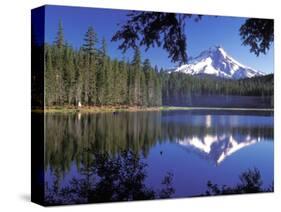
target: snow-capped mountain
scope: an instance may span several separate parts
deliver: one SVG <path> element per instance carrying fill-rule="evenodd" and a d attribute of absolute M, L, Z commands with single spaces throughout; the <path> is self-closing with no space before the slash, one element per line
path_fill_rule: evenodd
<path fill-rule="evenodd" d="M 240 63 L 236 60 L 227 54 L 223 48 L 219 46 L 217 46 L 208 49 L 208 50 L 202 52 L 197 58 L 191 59 L 189 63 L 181 66 L 170 72 L 180 72 L 192 75 L 210 75 L 230 79 L 238 79 L 249 78 L 257 76 L 261 76 L 266 75 L 259 71 L 255 70 Z"/>

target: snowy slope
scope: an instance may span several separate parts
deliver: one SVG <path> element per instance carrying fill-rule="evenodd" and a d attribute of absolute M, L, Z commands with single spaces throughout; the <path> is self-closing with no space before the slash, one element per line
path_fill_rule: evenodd
<path fill-rule="evenodd" d="M 231 79 L 238 79 L 249 78 L 257 76 L 261 76 L 265 75 L 262 72 L 255 70 L 240 63 L 227 54 L 222 47 L 217 46 L 207 49 L 209 50 L 204 51 L 197 57 L 193 59 L 187 64 L 181 66 L 170 72 L 180 72 L 192 75 L 200 75 L 204 74 L 219 77 Z"/>

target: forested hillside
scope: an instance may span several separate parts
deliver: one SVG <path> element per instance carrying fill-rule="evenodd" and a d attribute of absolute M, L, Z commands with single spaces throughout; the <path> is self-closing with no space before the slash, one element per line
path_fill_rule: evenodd
<path fill-rule="evenodd" d="M 45 106 L 77 105 L 79 101 L 84 105 L 90 106 L 113 105 L 153 106 L 158 106 L 162 104 L 161 84 L 160 79 L 157 74 L 157 68 L 152 68 L 147 58 L 142 64 L 141 59 L 140 50 L 136 47 L 132 61 L 120 61 L 110 58 L 107 53 L 107 48 L 105 38 L 99 43 L 97 35 L 93 28 L 89 27 L 85 35 L 83 46 L 79 50 L 75 50 L 65 42 L 62 25 L 60 24 L 56 39 L 52 45 L 45 43 Z"/>
<path fill-rule="evenodd" d="M 224 96 L 228 95 L 237 96 L 273 96 L 273 74 L 268 75 L 264 76 L 244 79 L 239 80 L 221 79 L 223 78 L 210 77 L 206 75 L 202 76 L 193 76 L 182 73 L 177 72 L 172 74 L 164 73 L 161 74 L 162 87 L 163 98 L 168 99 L 174 97 L 180 98 L 184 98 L 191 95 L 210 95 L 220 95 Z"/>
<path fill-rule="evenodd" d="M 151 66 L 149 59 L 142 60 L 141 53 L 138 47 L 135 48 L 132 61 L 119 60 L 110 58 L 107 52 L 107 45 L 105 39 L 100 39 L 95 31 L 93 27 L 89 27 L 84 36 L 83 44 L 79 49 L 75 49 L 65 41 L 63 27 L 60 22 L 58 29 L 57 35 L 54 35 L 55 39 L 52 44 L 44 43 L 44 71 L 45 106 L 49 107 L 56 106 L 77 106 L 79 102 L 84 106 L 116 106 L 120 105 L 129 106 L 142 106 L 146 107 L 159 106 L 166 104 L 172 105 L 173 101 L 180 99 L 187 99 L 193 96 L 201 97 L 210 96 L 248 96 L 267 97 L 271 98 L 269 106 L 273 106 L 273 74 L 262 77 L 257 77 L 249 79 L 237 80 L 230 80 L 205 76 L 192 76 L 182 73 L 169 73 Z"/>
<path fill-rule="evenodd" d="M 271 108 L 274 106 L 273 89 L 273 84 L 274 78 L 273 74 L 264 76 L 238 80 L 232 80 L 212 77 L 204 75 L 205 76 L 193 76 L 178 72 L 169 74 L 165 73 L 161 74 L 162 90 L 162 99 L 163 105 L 171 106 L 218 107 L 235 107 L 258 108 Z"/>

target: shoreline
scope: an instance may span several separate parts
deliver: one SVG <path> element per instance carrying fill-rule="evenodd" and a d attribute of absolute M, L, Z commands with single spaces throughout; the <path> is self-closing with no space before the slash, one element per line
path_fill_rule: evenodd
<path fill-rule="evenodd" d="M 229 110 L 236 111 L 261 111 L 274 112 L 274 108 L 241 108 L 211 107 L 185 107 L 171 106 L 149 107 L 137 107 L 133 106 L 131 107 L 127 106 L 121 107 L 123 106 L 91 106 L 89 107 L 76 108 L 72 107 L 50 107 L 42 109 L 36 108 L 38 109 L 32 109 L 31 112 L 42 113 L 79 113 L 77 112 L 84 113 L 93 113 L 114 112 L 131 112 L 152 111 L 163 111 L 182 110 L 221 110 L 225 111 Z"/>

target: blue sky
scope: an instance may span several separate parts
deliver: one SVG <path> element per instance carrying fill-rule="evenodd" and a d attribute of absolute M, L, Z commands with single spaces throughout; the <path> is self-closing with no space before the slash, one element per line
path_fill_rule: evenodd
<path fill-rule="evenodd" d="M 53 42 L 57 32 L 59 19 L 63 24 L 64 32 L 66 41 L 75 48 L 78 48 L 82 45 L 85 32 L 89 26 L 93 26 L 98 35 L 99 41 L 103 37 L 107 40 L 108 53 L 111 57 L 120 59 L 124 57 L 130 60 L 132 57 L 132 51 L 130 50 L 123 55 L 121 50 L 117 48 L 119 43 L 110 41 L 115 32 L 118 30 L 118 24 L 124 23 L 127 19 L 126 15 L 128 11 L 124 10 L 99 9 L 93 8 L 53 6 L 47 6 L 45 12 L 46 16 L 45 23 L 45 41 L 49 43 Z M 228 54 L 243 64 L 267 73 L 271 73 L 274 71 L 273 50 L 273 45 L 267 54 L 258 57 L 249 52 L 249 47 L 242 46 L 239 34 L 239 28 L 244 22 L 245 18 L 229 17 L 225 17 L 203 16 L 202 20 L 198 22 L 189 19 L 186 24 L 187 50 L 188 56 L 196 57 L 201 52 L 213 46 L 218 45 L 222 46 Z M 178 65 L 171 62 L 166 51 L 161 48 L 157 48 L 149 49 L 146 53 L 142 47 L 142 59 L 149 58 L 152 64 L 165 68 L 170 68 Z"/>

